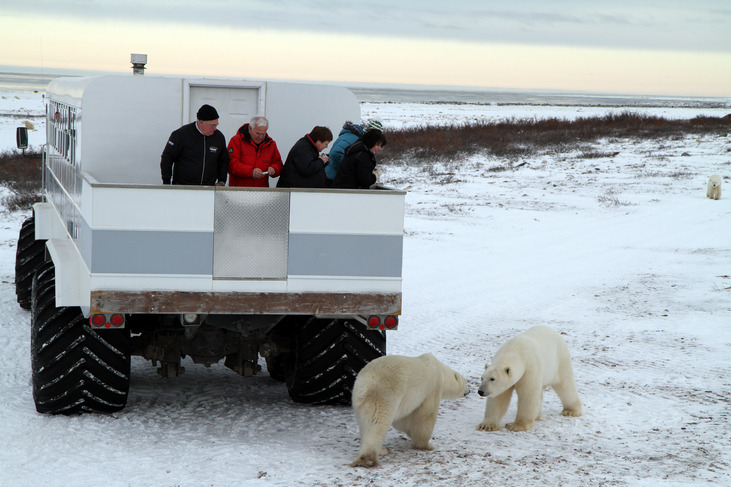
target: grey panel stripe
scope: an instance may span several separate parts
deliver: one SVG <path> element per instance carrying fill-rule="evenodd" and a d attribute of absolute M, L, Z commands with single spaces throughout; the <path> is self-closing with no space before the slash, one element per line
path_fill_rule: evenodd
<path fill-rule="evenodd" d="M 92 230 L 85 219 L 83 217 L 79 219 L 79 238 L 74 242 L 78 247 L 82 257 L 88 269 L 92 269 L 91 261 L 92 247 Z"/>
<path fill-rule="evenodd" d="M 93 242 L 91 260 L 91 271 L 95 273 L 169 274 L 213 275 L 213 232 L 133 231 L 93 230 Z"/>
<path fill-rule="evenodd" d="M 96 273 L 173 274 L 213 275 L 214 233 L 204 232 L 139 231 L 92 230 L 93 245 L 91 251 L 91 272 Z M 289 238 L 288 275 L 350 276 L 371 277 L 401 277 L 403 246 L 402 236 L 374 235 L 290 234 Z"/>
<path fill-rule="evenodd" d="M 403 246 L 403 236 L 373 235 L 294 234 L 290 233 L 289 244 L 288 275 L 360 276 L 367 277 L 401 277 Z"/>

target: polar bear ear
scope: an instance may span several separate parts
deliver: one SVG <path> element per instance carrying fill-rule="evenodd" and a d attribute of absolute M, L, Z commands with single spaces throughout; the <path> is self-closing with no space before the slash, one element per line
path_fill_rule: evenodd
<path fill-rule="evenodd" d="M 491 364 L 489 364 L 489 363 L 485 365 L 485 370 L 487 370 L 487 369 Z"/>

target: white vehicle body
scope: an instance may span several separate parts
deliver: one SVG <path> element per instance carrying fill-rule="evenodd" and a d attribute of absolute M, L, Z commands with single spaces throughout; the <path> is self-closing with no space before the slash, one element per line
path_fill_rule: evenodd
<path fill-rule="evenodd" d="M 295 189 L 162 185 L 160 158 L 171 131 L 195 120 L 198 107 L 207 102 L 219 112 L 219 128 L 228 139 L 256 114 L 270 119 L 270 133 L 284 158 L 294 142 L 319 125 L 338 130 L 346 120 L 360 121 L 359 105 L 348 89 L 332 86 L 247 81 L 131 76 L 107 76 L 96 78 L 59 78 L 47 90 L 47 140 L 43 153 L 43 202 L 34 205 L 34 214 L 22 224 L 16 249 L 16 293 L 19 305 L 31 311 L 31 355 L 33 396 L 37 412 L 52 414 L 109 413 L 125 408 L 130 387 L 131 355 L 149 359 L 163 377 L 174 378 L 184 373 L 183 358 L 208 366 L 225 359 L 224 365 L 244 377 L 259 373 L 264 357 L 269 376 L 286 384 L 291 400 L 311 404 L 350 404 L 355 375 L 369 361 L 386 354 L 386 330 L 396 329 L 401 311 L 401 281 L 405 192 L 383 187 L 367 190 Z"/>
<path fill-rule="evenodd" d="M 347 89 L 332 86 L 235 80 L 136 76 L 107 76 L 95 78 L 58 78 L 47 89 L 47 144 L 44 155 L 45 202 L 34 205 L 36 238 L 45 241 L 56 270 L 56 306 L 79 306 L 85 317 L 95 313 L 285 314 L 359 316 L 400 314 L 405 192 L 388 188 L 373 190 L 324 190 L 161 185 L 160 156 L 170 132 L 194 120 L 196 111 L 204 102 L 215 106 L 220 114 L 219 127 L 228 141 L 253 115 L 265 115 L 270 121 L 269 135 L 275 140 L 284 159 L 293 143 L 317 125 L 329 126 L 336 136 L 345 120 L 360 121 L 359 103 Z"/>

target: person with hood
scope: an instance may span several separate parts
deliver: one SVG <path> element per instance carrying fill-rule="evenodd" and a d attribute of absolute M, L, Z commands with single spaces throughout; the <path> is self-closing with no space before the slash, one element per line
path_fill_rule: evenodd
<path fill-rule="evenodd" d="M 371 129 L 367 131 L 363 136 L 361 140 L 355 143 L 348 148 L 339 170 L 333 182 L 332 188 L 357 189 L 368 189 L 378 181 L 377 175 L 380 170 L 376 169 L 376 162 L 375 155 L 380 149 L 386 145 L 386 139 L 384 134 L 378 130 Z"/>
<path fill-rule="evenodd" d="M 279 177 L 282 167 L 282 160 L 276 142 L 267 133 L 269 122 L 264 116 L 257 116 L 252 118 L 250 122 L 242 125 L 230 140 L 228 146 L 228 150 L 230 161 L 228 166 L 229 186 L 260 187 L 269 187 L 269 177 Z"/>
<path fill-rule="evenodd" d="M 277 186 L 287 188 L 324 188 L 326 183 L 325 166 L 329 160 L 328 155 L 320 154 L 334 138 L 329 128 L 322 126 L 315 126 L 310 133 L 299 139 L 290 150 L 285 161 Z"/>
<path fill-rule="evenodd" d="M 375 120 L 371 120 L 361 125 L 346 121 L 331 149 L 329 153 L 329 162 L 325 168 L 327 180 L 327 187 L 331 186 L 345 154 L 346 149 L 354 143 L 361 139 L 365 131 L 375 129 L 383 132 L 383 127 L 380 121 Z"/>
<path fill-rule="evenodd" d="M 225 185 L 227 178 L 227 171 L 229 159 L 224 135 L 217 129 L 219 116 L 215 108 L 204 103 L 197 112 L 197 121 L 185 125 L 172 132 L 162 153 L 160 165 L 163 184 L 186 185 Z"/>

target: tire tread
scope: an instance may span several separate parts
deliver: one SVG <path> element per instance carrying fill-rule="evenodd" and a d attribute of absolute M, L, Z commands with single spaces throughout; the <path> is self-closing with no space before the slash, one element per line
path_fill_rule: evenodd
<path fill-rule="evenodd" d="M 30 310 L 32 305 L 32 294 L 31 290 L 33 277 L 36 271 L 43 263 L 45 255 L 45 240 L 35 240 L 35 226 L 34 215 L 24 221 L 19 232 L 16 250 L 15 273 L 15 287 L 17 302 L 23 309 Z"/>
<path fill-rule="evenodd" d="M 98 331 L 91 328 L 78 307 L 55 307 L 55 274 L 52 262 L 45 262 L 36 273 L 32 287 L 33 304 L 32 309 L 32 336 L 31 341 L 33 393 L 37 411 L 42 413 L 59 414 L 75 414 L 83 412 L 96 412 L 107 413 L 119 411 L 125 407 L 128 396 L 130 376 L 130 336 L 128 328 Z"/>
<path fill-rule="evenodd" d="M 368 330 L 361 323 L 346 319 L 320 319 L 311 317 L 296 330 L 294 364 L 287 377 L 287 384 L 290 397 L 297 402 L 312 404 L 335 404 L 350 405 L 353 385 L 358 372 L 370 361 L 385 354 L 386 346 L 385 332 Z"/>

